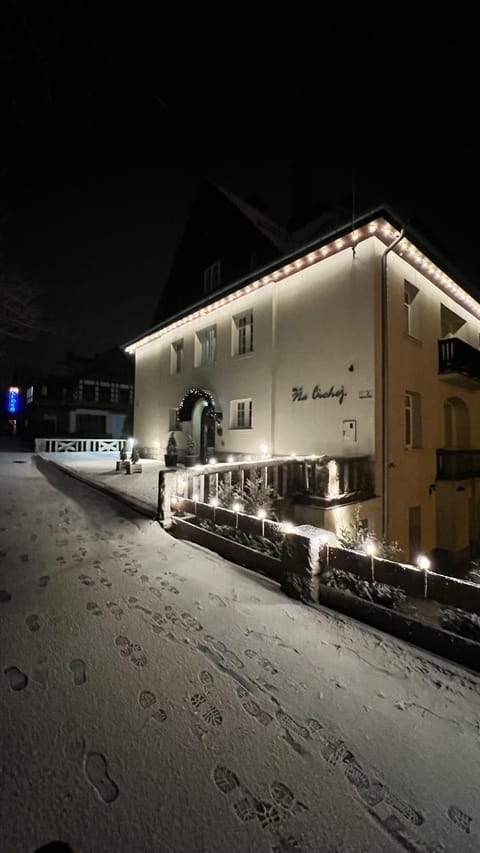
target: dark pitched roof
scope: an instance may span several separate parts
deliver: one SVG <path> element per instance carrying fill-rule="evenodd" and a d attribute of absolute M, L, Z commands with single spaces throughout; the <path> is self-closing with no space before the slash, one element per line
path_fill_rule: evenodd
<path fill-rule="evenodd" d="M 359 214 L 353 219 L 346 216 L 333 226 L 329 217 L 320 217 L 297 231 L 297 235 L 312 233 L 312 239 L 308 239 L 294 249 L 275 259 L 272 263 L 252 271 L 218 291 L 191 305 L 186 309 L 156 324 L 122 346 L 127 347 L 137 342 L 145 336 L 158 330 L 219 299 L 257 279 L 270 274 L 280 267 L 293 262 L 304 255 L 350 233 L 353 229 L 361 227 L 374 219 L 383 218 L 398 230 L 404 230 L 404 236 L 417 246 L 435 264 L 476 299 L 480 298 L 472 285 L 465 280 L 440 251 L 436 248 L 414 227 L 403 213 L 385 203 Z M 323 223 L 324 229 L 318 232 L 316 227 L 321 228 Z"/>
<path fill-rule="evenodd" d="M 285 229 L 276 223 L 264 213 L 226 188 L 217 184 L 214 184 L 219 191 L 233 204 L 237 207 L 240 212 L 279 249 L 280 252 L 285 253 L 293 249 L 296 244 L 291 234 Z"/>

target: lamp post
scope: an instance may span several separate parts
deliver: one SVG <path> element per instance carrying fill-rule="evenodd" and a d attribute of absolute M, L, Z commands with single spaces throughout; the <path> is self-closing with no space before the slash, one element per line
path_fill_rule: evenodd
<path fill-rule="evenodd" d="M 377 548 L 373 542 L 368 542 L 366 548 L 366 553 L 370 556 L 371 560 L 371 579 L 373 583 L 375 580 L 374 563 L 374 559 Z"/>
<path fill-rule="evenodd" d="M 242 505 L 239 501 L 235 501 L 232 505 L 232 508 L 235 513 L 236 517 L 236 523 L 235 525 L 237 529 L 238 527 L 239 513 L 242 509 Z"/>
<path fill-rule="evenodd" d="M 216 518 L 216 508 L 218 504 L 218 497 L 214 497 L 210 499 L 210 504 L 213 508 L 213 521 L 215 524 Z"/>
<path fill-rule="evenodd" d="M 266 511 L 262 508 L 257 511 L 257 517 L 261 519 L 262 525 L 262 537 L 264 537 L 264 529 L 265 519 L 267 515 Z"/>
<path fill-rule="evenodd" d="M 417 559 L 417 565 L 424 573 L 424 598 L 427 599 L 428 587 L 428 572 L 430 568 L 430 560 L 424 555 L 420 555 Z"/>

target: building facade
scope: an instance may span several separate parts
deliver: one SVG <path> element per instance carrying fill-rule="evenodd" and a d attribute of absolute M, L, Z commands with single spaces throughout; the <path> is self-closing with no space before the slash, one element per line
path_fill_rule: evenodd
<path fill-rule="evenodd" d="M 32 442 L 35 438 L 62 436 L 120 438 L 130 436 L 133 427 L 134 369 L 133 360 L 117 347 L 93 358 L 68 357 L 65 366 L 66 372 L 60 375 L 52 374 L 36 375 L 25 388 L 22 435 Z"/>
<path fill-rule="evenodd" d="M 135 354 L 135 393 L 134 434 L 145 455 L 162 455 L 169 431 L 174 430 L 181 451 L 190 435 L 201 463 L 213 456 L 218 459 L 256 457 L 262 452 L 274 456 L 327 456 L 342 465 L 368 462 L 371 472 L 370 498 L 362 503 L 361 513 L 371 528 L 388 541 L 398 540 L 406 561 L 413 561 L 421 550 L 453 565 L 474 553 L 479 539 L 480 493 L 480 422 L 477 399 L 480 382 L 480 306 L 417 235 L 405 231 L 396 215 L 383 208 L 322 236 L 257 273 L 253 273 L 156 326 L 125 346 L 127 352 Z M 331 481 L 329 512 L 307 503 L 295 509 L 295 519 L 339 530 L 352 518 L 353 504 L 335 500 L 335 476 Z"/>

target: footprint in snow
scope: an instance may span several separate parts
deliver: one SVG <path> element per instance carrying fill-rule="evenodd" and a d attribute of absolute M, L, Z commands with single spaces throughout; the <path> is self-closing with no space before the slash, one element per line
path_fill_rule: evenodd
<path fill-rule="evenodd" d="M 28 682 L 28 678 L 20 669 L 15 666 L 11 666 L 4 669 L 4 673 L 8 680 L 10 688 L 14 691 L 20 691 L 26 688 Z"/>

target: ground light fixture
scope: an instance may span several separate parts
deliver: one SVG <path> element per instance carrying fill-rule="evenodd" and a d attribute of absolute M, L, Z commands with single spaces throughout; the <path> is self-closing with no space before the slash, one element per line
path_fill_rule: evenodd
<path fill-rule="evenodd" d="M 424 555 L 419 555 L 417 558 L 417 564 L 418 568 L 424 572 L 424 597 L 426 600 L 428 593 L 428 574 L 430 567 L 431 563 L 429 559 Z"/>
<path fill-rule="evenodd" d="M 232 505 L 232 508 L 235 513 L 236 517 L 236 528 L 238 528 L 239 514 L 242 510 L 243 509 L 243 505 L 238 501 L 234 501 Z"/>
<path fill-rule="evenodd" d="M 264 537 L 264 532 L 265 518 L 267 517 L 267 513 L 265 509 L 261 508 L 257 511 L 257 516 L 262 522 L 262 537 Z"/>
<path fill-rule="evenodd" d="M 209 504 L 213 507 L 213 520 L 215 524 L 216 516 L 216 509 L 218 505 L 219 502 L 217 497 L 213 497 L 209 500 Z"/>
<path fill-rule="evenodd" d="M 178 515 L 182 514 L 181 513 L 182 505 L 182 499 L 177 495 L 173 495 L 171 498 L 171 506 Z"/>
<path fill-rule="evenodd" d="M 373 583 L 375 580 L 374 561 L 377 550 L 376 544 L 371 541 L 369 541 L 366 546 L 366 553 L 370 556 L 371 562 L 371 579 Z"/>

